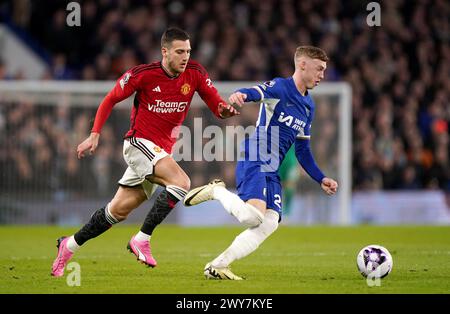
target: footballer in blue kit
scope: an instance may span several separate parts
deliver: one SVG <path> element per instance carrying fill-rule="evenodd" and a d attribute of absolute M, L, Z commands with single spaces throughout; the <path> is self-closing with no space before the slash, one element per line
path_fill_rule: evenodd
<path fill-rule="evenodd" d="M 210 200 L 218 200 L 226 210 L 248 228 L 236 237 L 231 245 L 212 261 L 206 264 L 203 275 L 209 279 L 243 280 L 232 272 L 229 265 L 234 261 L 243 258 L 251 253 L 278 228 L 282 211 L 282 191 L 278 170 L 286 154 L 294 143 L 297 160 L 313 180 L 319 183 L 323 191 L 330 196 L 337 192 L 338 185 L 336 181 L 325 176 L 315 162 L 310 148 L 311 126 L 314 115 L 314 102 L 307 91 L 318 85 L 323 78 L 328 57 L 322 49 L 310 46 L 301 46 L 296 49 L 294 59 L 295 71 L 292 77 L 275 79 L 253 87 L 240 89 L 229 97 L 229 102 L 240 107 L 246 102 L 260 102 L 260 107 L 255 132 L 241 144 L 241 154 L 236 167 L 237 195 L 227 190 L 223 181 L 216 179 L 205 185 L 191 190 L 184 199 L 184 205 L 191 206 Z"/>
<path fill-rule="evenodd" d="M 255 131 L 251 137 L 242 143 L 242 158 L 238 161 L 236 169 L 236 179 L 238 194 L 242 200 L 246 201 L 253 198 L 265 200 L 267 207 L 277 211 L 281 218 L 282 203 L 281 196 L 281 185 L 278 170 L 288 150 L 295 142 L 295 150 L 298 161 L 311 177 L 320 184 L 325 176 L 316 164 L 312 155 L 309 144 L 311 126 L 314 114 L 314 103 L 307 90 L 303 96 L 298 90 L 292 77 L 287 78 L 278 78 L 253 87 L 240 89 L 239 92 L 247 95 L 245 101 L 261 102 L 259 115 Z M 257 145 L 263 141 L 267 142 L 267 145 Z"/>

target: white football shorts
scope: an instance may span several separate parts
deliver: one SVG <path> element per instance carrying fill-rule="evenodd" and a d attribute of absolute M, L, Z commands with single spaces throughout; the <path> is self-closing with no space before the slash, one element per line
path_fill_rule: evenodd
<path fill-rule="evenodd" d="M 118 182 L 121 186 L 133 187 L 142 185 L 148 199 L 149 199 L 156 190 L 158 186 L 145 179 L 147 176 L 152 174 L 154 170 L 154 167 L 159 160 L 169 155 L 166 151 L 147 139 L 131 137 L 124 140 L 123 151 L 123 155 L 128 167 L 122 177 Z"/>

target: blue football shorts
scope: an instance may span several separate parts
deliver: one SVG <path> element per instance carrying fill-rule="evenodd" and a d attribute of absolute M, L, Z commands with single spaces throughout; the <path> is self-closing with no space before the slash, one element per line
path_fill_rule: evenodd
<path fill-rule="evenodd" d="M 251 199 L 259 199 L 265 201 L 267 209 L 273 209 L 278 213 L 281 221 L 282 211 L 282 188 L 279 177 L 277 173 L 261 171 L 261 165 L 253 162 L 245 161 L 238 161 L 236 168 L 236 184 L 239 197 L 244 201 Z"/>

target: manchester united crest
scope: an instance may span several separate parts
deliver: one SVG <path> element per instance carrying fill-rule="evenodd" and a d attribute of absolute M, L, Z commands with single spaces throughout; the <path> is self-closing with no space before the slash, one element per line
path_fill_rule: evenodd
<path fill-rule="evenodd" d="M 159 153 L 163 150 L 158 146 L 154 146 L 153 149 L 156 153 Z"/>
<path fill-rule="evenodd" d="M 181 89 L 181 93 L 184 95 L 190 94 L 189 93 L 191 89 L 191 86 L 187 83 L 186 83 L 182 85 Z"/>

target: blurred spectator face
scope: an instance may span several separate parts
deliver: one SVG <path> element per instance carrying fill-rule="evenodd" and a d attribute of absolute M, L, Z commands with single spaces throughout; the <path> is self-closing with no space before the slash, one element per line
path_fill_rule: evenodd
<path fill-rule="evenodd" d="M 96 78 L 96 71 L 94 67 L 90 65 L 88 65 L 84 67 L 82 73 L 82 80 L 95 80 Z"/>
<path fill-rule="evenodd" d="M 405 170 L 403 175 L 404 177 L 404 182 L 409 184 L 413 182 L 416 178 L 416 172 L 413 166 L 408 166 Z"/>
<path fill-rule="evenodd" d="M 302 74 L 302 79 L 307 89 L 311 89 L 318 85 L 324 77 L 324 73 L 326 68 L 326 62 L 318 59 L 313 59 L 306 56 L 300 56 L 297 62 Z"/>
<path fill-rule="evenodd" d="M 175 40 L 166 47 L 162 47 L 161 51 L 162 51 L 163 58 L 162 62 L 166 70 L 172 75 L 177 75 L 185 71 L 188 61 L 190 57 L 191 49 L 190 41 L 188 40 L 184 41 L 180 40 Z"/>

